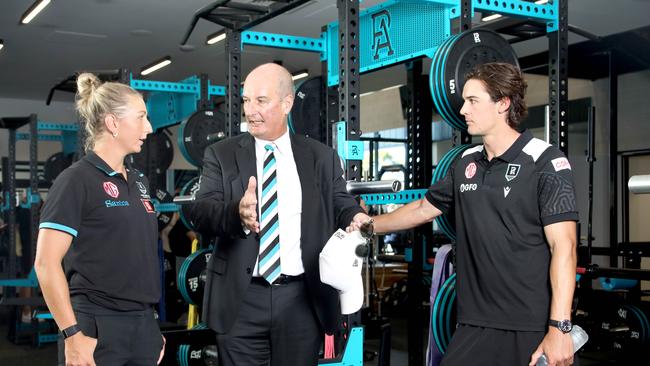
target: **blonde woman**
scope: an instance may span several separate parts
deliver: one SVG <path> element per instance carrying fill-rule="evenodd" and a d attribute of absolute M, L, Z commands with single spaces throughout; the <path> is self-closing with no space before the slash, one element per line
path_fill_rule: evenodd
<path fill-rule="evenodd" d="M 152 132 L 143 98 L 138 92 L 124 84 L 109 82 L 103 83 L 93 74 L 85 73 L 78 76 L 76 109 L 85 125 L 86 139 L 86 156 L 61 173 L 52 185 L 42 212 L 36 251 L 35 268 L 45 300 L 61 332 L 59 343 L 59 365 L 154 365 L 162 359 L 164 344 L 152 307 L 160 299 L 160 276 L 157 251 L 158 234 L 156 217 L 148 190 L 148 181 L 140 172 L 124 167 L 124 159 L 127 154 L 139 152 L 148 134 Z"/>

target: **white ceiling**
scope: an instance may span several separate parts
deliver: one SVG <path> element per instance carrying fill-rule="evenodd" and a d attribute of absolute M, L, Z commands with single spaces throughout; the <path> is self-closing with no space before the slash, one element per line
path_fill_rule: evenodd
<path fill-rule="evenodd" d="M 150 75 L 150 79 L 172 81 L 178 81 L 190 76 L 206 72 L 213 84 L 223 85 L 224 80 L 224 48 L 222 43 L 207 47 L 204 42 L 207 35 L 219 30 L 219 26 L 201 19 L 188 42 L 196 47 L 190 52 L 180 50 L 179 44 L 195 11 L 214 0 L 55 0 L 28 25 L 19 25 L 19 19 L 34 0 L 0 0 L 0 39 L 4 40 L 5 47 L 0 51 L 0 97 L 45 100 L 50 89 L 60 81 L 80 70 L 114 69 L 124 67 L 137 72 L 148 63 L 167 55 L 172 56 L 173 64 Z M 602 36 L 650 25 L 650 0 L 569 0 L 569 23 L 597 35 Z M 301 7 L 261 25 L 254 30 L 318 38 L 321 27 L 337 18 L 336 0 L 312 0 Z M 243 57 L 242 71 L 246 72 L 259 63 L 280 60 L 291 71 L 309 69 L 312 74 L 320 72 L 321 65 L 317 54 L 258 47 L 246 47 Z M 370 74 L 362 79 L 362 92 L 392 85 L 404 81 L 403 68 L 398 67 Z M 548 47 L 546 39 L 537 39 L 514 45 L 520 56 L 543 51 Z M 72 94 L 57 92 L 54 100 L 72 100 Z M 377 0 L 364 0 L 361 6 L 367 8 L 383 1 Z M 571 35 L 570 42 L 583 41 L 582 37 Z"/>

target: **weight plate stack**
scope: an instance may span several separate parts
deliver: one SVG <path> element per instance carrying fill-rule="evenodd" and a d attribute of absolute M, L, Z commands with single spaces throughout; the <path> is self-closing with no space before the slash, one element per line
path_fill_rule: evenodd
<path fill-rule="evenodd" d="M 195 177 L 188 181 L 182 189 L 181 188 L 180 195 L 183 196 L 191 196 L 195 195 L 199 188 L 199 177 Z M 192 204 L 186 204 L 184 205 L 180 205 L 179 211 L 179 216 L 182 223 L 190 230 L 195 230 L 189 219 L 189 210 Z"/>
<path fill-rule="evenodd" d="M 72 164 L 74 156 L 74 154 L 67 154 L 67 155 L 62 152 L 57 152 L 51 156 L 47 159 L 44 165 L 43 180 L 48 183 L 52 183 L 58 175 Z"/>
<path fill-rule="evenodd" d="M 434 308 L 431 317 L 431 325 L 433 337 L 436 345 L 441 354 L 445 353 L 450 340 L 456 328 L 456 292 L 455 288 L 456 282 L 456 274 L 454 273 L 443 283 L 438 292 L 434 302 Z"/>
<path fill-rule="evenodd" d="M 489 30 L 470 30 L 459 34 L 449 37 L 437 49 L 432 60 L 430 75 L 430 86 L 432 98 L 435 106 L 441 116 L 451 127 L 461 130 L 466 130 L 467 126 L 460 111 L 464 102 L 462 95 L 465 74 L 472 70 L 476 65 L 491 62 L 499 62 L 508 63 L 519 66 L 517 55 L 507 41 L 497 33 Z"/>
<path fill-rule="evenodd" d="M 203 297 L 206 273 L 207 264 L 212 254 L 212 248 L 208 248 L 199 250 L 187 257 L 181 266 L 178 276 L 178 284 L 179 290 L 184 300 L 190 304 L 201 306 Z"/>
<path fill-rule="evenodd" d="M 442 158 L 434 171 L 432 181 L 432 185 L 444 178 L 447 174 L 449 169 L 454 161 L 466 150 L 473 145 L 458 145 L 449 150 Z M 446 236 L 452 240 L 455 240 L 456 236 L 454 225 L 450 224 L 449 214 L 437 216 L 435 220 L 440 229 Z"/>
<path fill-rule="evenodd" d="M 178 143 L 179 149 L 186 160 L 196 167 L 201 167 L 202 165 L 204 150 L 210 145 L 226 137 L 226 123 L 224 114 L 216 110 L 201 110 L 196 112 L 180 124 L 178 135 Z"/>
<path fill-rule="evenodd" d="M 173 202 L 173 197 L 165 190 L 161 188 L 155 188 L 153 191 L 154 195 L 153 199 L 155 199 L 160 203 L 164 204 Z M 164 229 L 171 221 L 173 216 L 173 212 L 166 212 L 156 211 L 157 218 L 158 222 L 158 230 L 160 231 Z"/>
<path fill-rule="evenodd" d="M 172 142 L 166 131 L 164 130 L 148 135 L 139 153 L 127 155 L 126 159 L 127 165 L 129 165 L 146 175 L 150 182 L 158 181 L 157 177 L 162 177 L 173 161 L 174 149 Z"/>
<path fill-rule="evenodd" d="M 325 143 L 326 132 L 321 123 L 322 95 L 323 82 L 321 77 L 317 76 L 306 80 L 297 87 L 293 106 L 290 113 L 288 122 L 291 132 L 309 137 L 321 142 Z"/>
<path fill-rule="evenodd" d="M 179 346 L 177 352 L 177 361 L 179 366 L 217 366 L 218 362 L 218 353 L 215 345 L 201 346 L 184 344 Z M 194 330 L 207 329 L 207 325 L 204 323 L 200 323 L 192 328 Z"/>

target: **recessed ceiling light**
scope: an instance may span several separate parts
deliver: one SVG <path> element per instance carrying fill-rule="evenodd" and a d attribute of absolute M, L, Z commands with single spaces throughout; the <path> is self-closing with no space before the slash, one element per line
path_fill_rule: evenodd
<path fill-rule="evenodd" d="M 171 56 L 167 56 L 150 64 L 146 66 L 142 69 L 141 74 L 142 75 L 144 76 L 152 73 L 162 68 L 171 64 Z"/>
<path fill-rule="evenodd" d="M 21 19 L 21 24 L 27 24 L 37 16 L 51 1 L 52 0 L 40 0 L 33 3 L 30 7 L 23 15 Z"/>
<path fill-rule="evenodd" d="M 487 16 L 481 19 L 485 22 L 489 21 L 502 17 L 502 15 L 500 14 L 494 14 Z"/>
<path fill-rule="evenodd" d="M 218 32 L 214 33 L 210 35 L 206 38 L 206 44 L 211 45 L 215 44 L 226 39 L 226 34 L 225 29 Z"/>
<path fill-rule="evenodd" d="M 309 76 L 309 74 L 307 70 L 299 70 L 301 71 L 294 72 L 292 75 L 292 80 L 296 80 L 304 78 L 308 76 Z"/>

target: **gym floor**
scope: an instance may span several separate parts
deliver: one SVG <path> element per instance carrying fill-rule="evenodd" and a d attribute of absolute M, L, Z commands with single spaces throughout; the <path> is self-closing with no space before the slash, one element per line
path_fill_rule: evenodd
<path fill-rule="evenodd" d="M 51 366 L 56 365 L 57 348 L 56 343 L 52 343 L 46 344 L 40 347 L 34 347 L 28 344 L 18 345 L 8 340 L 9 327 L 8 322 L 10 318 L 10 308 L 5 306 L 0 306 L 0 365 L 5 366 Z"/>
<path fill-rule="evenodd" d="M 52 366 L 56 364 L 57 347 L 55 343 L 51 343 L 45 344 L 39 347 L 34 347 L 30 345 L 17 345 L 11 342 L 7 339 L 8 329 L 7 319 L 9 319 L 8 309 L 5 307 L 0 307 L 0 365 L 5 366 Z M 408 360 L 406 334 L 406 319 L 398 317 L 394 317 L 391 321 L 392 334 L 391 365 L 396 366 L 408 365 Z M 581 366 L 617 365 L 615 361 L 606 361 L 607 356 L 591 353 L 587 353 L 581 359 Z M 378 341 L 374 339 L 368 339 L 365 343 L 365 349 L 368 351 L 374 351 L 378 349 Z M 377 365 L 377 359 L 364 362 L 364 366 Z"/>

